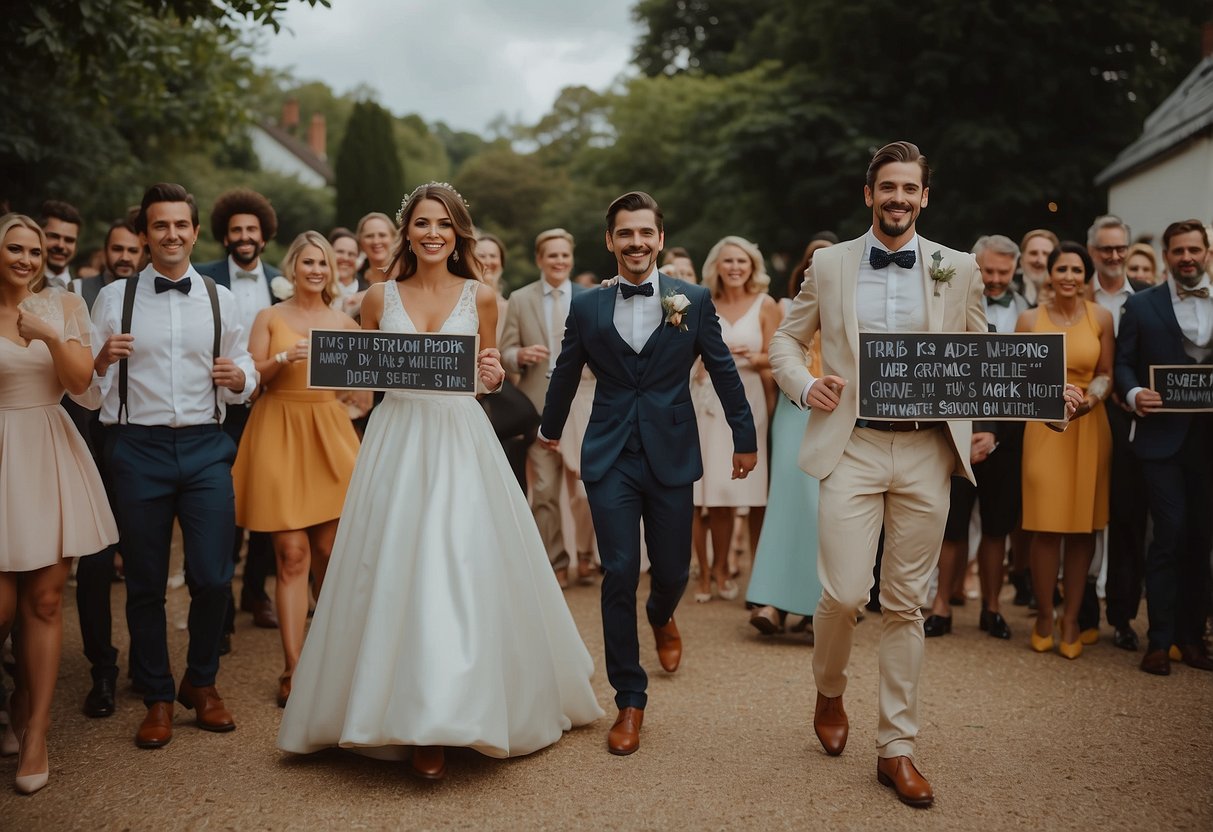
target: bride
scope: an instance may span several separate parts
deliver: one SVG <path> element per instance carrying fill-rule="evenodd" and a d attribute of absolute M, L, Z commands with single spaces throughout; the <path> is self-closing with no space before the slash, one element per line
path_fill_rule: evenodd
<path fill-rule="evenodd" d="M 496 758 L 529 754 L 556 742 L 564 731 L 602 716 L 590 684 L 593 665 L 555 580 L 530 511 L 483 410 L 472 396 L 390 390 L 371 416 L 346 499 L 326 579 L 295 676 L 277 742 L 282 750 L 303 754 L 335 746 L 382 759 L 410 759 L 413 774 L 435 780 L 445 775 L 444 746 L 469 747 Z M 402 204 L 398 279 L 372 286 L 362 305 L 362 327 L 389 331 L 479 334 L 478 377 L 487 389 L 497 389 L 505 375 L 495 345 L 497 305 L 493 290 L 479 281 L 473 224 L 461 197 L 447 184 L 431 183 L 416 188 Z"/>

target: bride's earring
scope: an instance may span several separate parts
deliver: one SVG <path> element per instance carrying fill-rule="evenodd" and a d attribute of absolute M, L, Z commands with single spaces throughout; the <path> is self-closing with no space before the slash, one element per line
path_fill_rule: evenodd
<path fill-rule="evenodd" d="M 453 262 L 458 262 L 460 258 L 459 253 L 456 249 L 452 254 L 451 258 Z"/>
<path fill-rule="evenodd" d="M 411 241 L 406 240 L 406 249 L 410 252 L 412 251 L 411 246 Z"/>

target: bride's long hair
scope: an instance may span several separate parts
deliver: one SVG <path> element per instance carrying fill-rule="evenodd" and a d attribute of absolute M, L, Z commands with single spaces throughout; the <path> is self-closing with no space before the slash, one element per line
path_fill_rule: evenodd
<path fill-rule="evenodd" d="M 481 281 L 482 265 L 475 255 L 476 231 L 467 207 L 459 193 L 449 184 L 432 182 L 417 187 L 402 203 L 397 219 L 399 231 L 393 256 L 387 272 L 391 273 L 392 269 L 399 263 L 399 280 L 408 279 L 418 271 L 418 258 L 409 246 L 407 228 L 413 213 L 420 201 L 429 199 L 437 201 L 444 205 L 451 219 L 456 236 L 455 248 L 447 262 L 447 268 L 453 274 L 472 280 Z"/>

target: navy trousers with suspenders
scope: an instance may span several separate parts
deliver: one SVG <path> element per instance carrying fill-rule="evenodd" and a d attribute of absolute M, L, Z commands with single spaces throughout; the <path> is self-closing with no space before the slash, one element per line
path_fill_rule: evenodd
<path fill-rule="evenodd" d="M 176 689 L 167 646 L 165 599 L 174 519 L 180 524 L 184 549 L 186 580 L 191 599 L 188 617 L 189 641 L 187 672 L 191 683 L 197 686 L 213 685 L 218 671 L 220 644 L 232 578 L 231 535 L 235 520 L 231 467 L 237 450 L 233 442 L 220 428 L 219 391 L 215 391 L 215 421 L 211 424 L 179 428 L 124 423 L 127 413 L 127 360 L 120 361 L 118 371 L 119 403 L 118 422 L 107 431 L 105 456 L 121 538 L 127 589 L 126 611 L 131 643 L 130 654 L 133 682 L 144 691 L 144 703 L 174 700 Z M 220 353 L 221 321 L 215 282 L 204 277 L 214 320 L 213 358 Z M 131 277 L 125 288 L 121 332 L 130 333 L 137 277 Z"/>

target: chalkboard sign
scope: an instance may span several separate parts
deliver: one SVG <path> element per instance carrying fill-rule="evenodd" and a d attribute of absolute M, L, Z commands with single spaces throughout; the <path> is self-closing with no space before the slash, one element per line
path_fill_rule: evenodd
<path fill-rule="evenodd" d="M 406 389 L 446 393 L 475 394 L 478 336 L 429 333 L 402 333 L 366 330 L 330 330 L 312 329 L 309 334 L 308 387 L 318 389 L 366 389 L 375 390 Z"/>
<path fill-rule="evenodd" d="M 860 333 L 859 417 L 877 420 L 980 420 L 1061 421 L 1065 415 L 1063 396 L 1066 379 L 1065 346 L 1063 333 Z"/>
<path fill-rule="evenodd" d="M 1213 365 L 1151 365 L 1150 370 L 1150 387 L 1161 395 L 1162 399 L 1161 411 L 1184 412 L 1213 412 Z"/>

